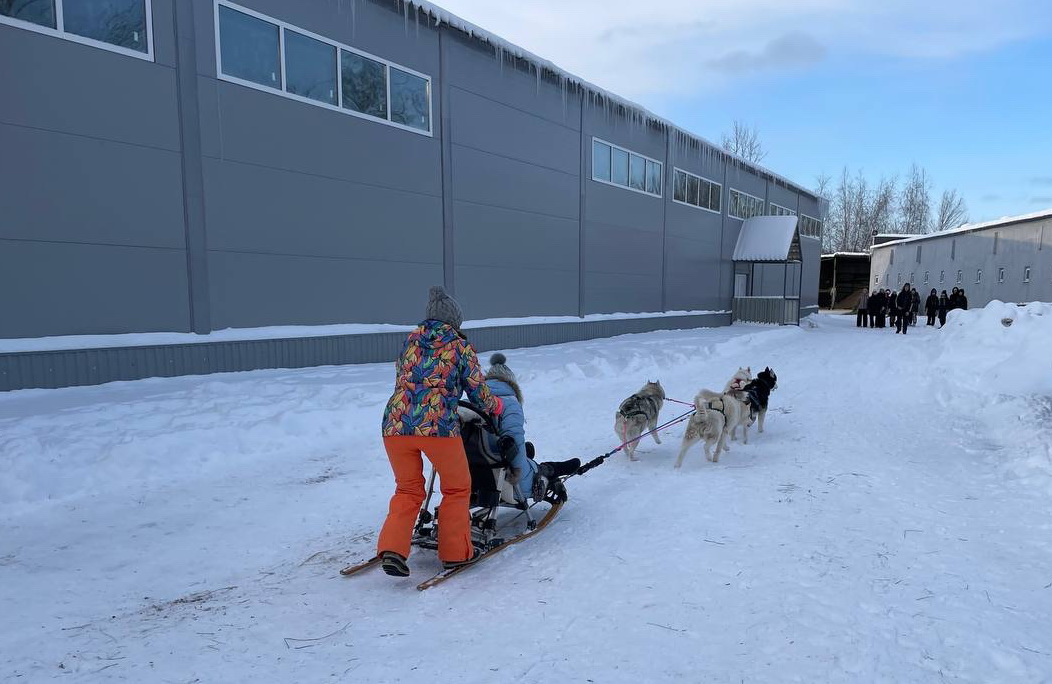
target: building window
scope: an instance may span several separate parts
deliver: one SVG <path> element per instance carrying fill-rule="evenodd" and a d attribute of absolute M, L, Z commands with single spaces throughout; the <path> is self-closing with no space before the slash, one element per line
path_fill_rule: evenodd
<path fill-rule="evenodd" d="M 994 234 L 993 247 L 993 254 L 997 255 L 998 251 L 998 246 L 1000 233 L 996 230 Z"/>
<path fill-rule="evenodd" d="M 594 181 L 615 185 L 646 194 L 661 197 L 663 163 L 617 146 L 597 138 L 593 138 L 592 160 Z"/>
<path fill-rule="evenodd" d="M 924 277 L 923 281 L 926 286 L 929 282 L 929 271 L 925 271 L 924 273 Z"/>
<path fill-rule="evenodd" d="M 998 272 L 998 282 L 1000 283 L 1004 283 L 1005 279 L 1005 268 L 1003 267 L 999 267 Z"/>
<path fill-rule="evenodd" d="M 958 270 L 956 274 L 956 279 L 955 283 L 958 285 L 962 283 L 963 281 L 963 272 L 962 270 Z"/>
<path fill-rule="evenodd" d="M 945 271 L 941 269 L 939 277 L 939 282 L 940 284 L 944 283 L 945 279 Z"/>
<path fill-rule="evenodd" d="M 880 280 L 879 274 L 874 277 L 874 283 L 875 285 L 879 284 L 879 278 Z"/>
<path fill-rule="evenodd" d="M 730 191 L 730 198 L 729 215 L 733 217 L 745 220 L 763 214 L 764 210 L 765 201 L 762 199 L 732 188 Z"/>
<path fill-rule="evenodd" d="M 721 209 L 722 185 L 679 169 L 674 169 L 674 193 L 673 200 L 679 202 L 718 213 Z"/>
<path fill-rule="evenodd" d="M 902 276 L 901 272 L 899 273 L 897 273 L 897 285 L 901 285 L 902 283 Z"/>
<path fill-rule="evenodd" d="M 1031 279 L 1031 267 L 1028 266 L 1024 268 L 1023 283 L 1029 283 Z"/>
<path fill-rule="evenodd" d="M 982 269 L 977 269 L 977 273 L 975 283 L 979 285 L 982 281 Z"/>
<path fill-rule="evenodd" d="M 152 0 L 0 0 L 0 23 L 18 27 L 141 58 L 152 60 Z"/>
<path fill-rule="evenodd" d="M 917 245 L 916 256 L 916 262 L 919 263 L 921 262 L 922 250 L 922 245 Z"/>
<path fill-rule="evenodd" d="M 951 242 L 951 260 L 955 260 L 956 239 L 952 239 Z"/>
<path fill-rule="evenodd" d="M 285 32 L 285 44 L 287 71 L 286 80 L 286 89 L 290 93 L 328 104 L 337 105 L 337 78 L 336 47 L 290 30 Z"/>
<path fill-rule="evenodd" d="M 366 115 L 383 119 L 387 119 L 387 74 L 386 65 L 353 52 L 340 50 L 341 68 L 342 107 Z"/>
<path fill-rule="evenodd" d="M 221 79 L 283 95 L 304 102 L 428 135 L 432 133 L 431 108 L 431 78 L 392 63 L 223 0 L 216 0 L 217 73 Z"/>
<path fill-rule="evenodd" d="M 914 285 L 916 284 L 915 272 L 911 272 L 910 275 L 909 280 L 908 282 Z"/>
<path fill-rule="evenodd" d="M 794 210 L 772 202 L 770 205 L 770 215 L 779 216 L 796 216 L 797 212 Z"/>
<path fill-rule="evenodd" d="M 894 261 L 895 251 L 893 248 L 889 251 L 889 265 L 894 265 Z"/>
<path fill-rule="evenodd" d="M 805 215 L 801 214 L 798 223 L 801 235 L 817 238 L 821 238 L 822 234 L 823 224 L 821 220 Z"/>

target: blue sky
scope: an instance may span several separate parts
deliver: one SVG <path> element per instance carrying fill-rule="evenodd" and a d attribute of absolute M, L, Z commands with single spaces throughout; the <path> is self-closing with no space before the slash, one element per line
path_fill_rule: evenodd
<path fill-rule="evenodd" d="M 820 173 L 837 176 L 845 165 L 875 182 L 882 175 L 904 175 L 913 162 L 927 169 L 935 194 L 955 187 L 966 200 L 972 222 L 1052 208 L 1052 2 L 1045 0 L 1002 0 L 996 3 L 941 0 L 704 0 L 666 0 L 660 3 L 620 2 L 613 0 L 438 0 L 440 6 L 592 82 L 628 98 L 714 142 L 738 119 L 758 130 L 768 154 L 763 165 L 809 188 Z"/>

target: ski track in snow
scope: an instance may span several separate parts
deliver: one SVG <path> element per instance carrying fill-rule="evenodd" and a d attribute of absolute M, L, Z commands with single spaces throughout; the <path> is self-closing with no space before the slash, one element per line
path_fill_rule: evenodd
<path fill-rule="evenodd" d="M 712 465 L 696 444 L 679 472 L 672 469 L 684 425 L 665 429 L 660 446 L 646 437 L 633 464 L 619 453 L 600 468 L 568 482 L 571 499 L 547 531 L 423 594 L 414 586 L 439 568 L 432 553 L 415 551 L 409 582 L 374 572 L 342 579 L 339 568 L 370 555 L 393 485 L 379 437 L 380 414 L 391 389 L 391 364 L 191 377 L 0 395 L 0 615 L 0 681 L 267 682 L 347 681 L 430 682 L 453 676 L 460 682 L 930 682 L 1052 682 L 1052 487 L 1050 374 L 1045 354 L 1052 308 L 1029 307 L 1011 329 L 996 322 L 1008 311 L 994 304 L 984 310 L 953 314 L 945 331 L 916 327 L 905 338 L 884 330 L 855 330 L 853 317 L 815 316 L 798 329 L 751 326 L 644 334 L 508 352 L 525 392 L 528 435 L 541 459 L 592 458 L 616 445 L 612 418 L 619 402 L 649 379 L 661 379 L 668 395 L 688 402 L 700 387 L 719 389 L 740 364 L 779 373 L 765 432 L 736 443 Z M 666 403 L 664 421 L 687 408 Z"/>

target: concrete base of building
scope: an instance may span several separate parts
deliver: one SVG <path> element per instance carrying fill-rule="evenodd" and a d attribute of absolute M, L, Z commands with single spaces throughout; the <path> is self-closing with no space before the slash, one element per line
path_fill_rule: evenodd
<path fill-rule="evenodd" d="M 29 352 L 0 353 L 0 391 L 39 388 L 55 388 L 103 384 L 108 382 L 269 369 L 286 369 L 393 361 L 399 355 L 405 336 L 404 331 L 365 334 L 143 346 L 133 346 Z M 730 325 L 730 312 L 558 323 L 544 323 L 472 328 L 465 333 L 479 352 L 539 346 L 608 337 L 624 334 Z"/>

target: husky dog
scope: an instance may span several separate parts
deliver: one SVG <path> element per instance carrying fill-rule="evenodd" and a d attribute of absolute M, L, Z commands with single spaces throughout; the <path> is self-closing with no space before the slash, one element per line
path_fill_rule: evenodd
<path fill-rule="evenodd" d="M 777 388 L 777 377 L 775 373 L 769 366 L 762 371 L 757 374 L 756 378 L 745 385 L 741 390 L 732 392 L 735 397 L 747 407 L 747 420 L 742 422 L 744 437 L 744 443 L 747 444 L 748 428 L 754 421 L 758 421 L 758 432 L 762 434 L 771 391 Z M 732 429 L 732 439 L 734 439 L 734 429 Z"/>
<path fill-rule="evenodd" d="M 748 413 L 744 404 L 728 394 L 720 394 L 703 388 L 696 396 L 694 400 L 696 411 L 691 417 L 684 435 L 675 468 L 680 468 L 688 449 L 699 441 L 704 440 L 704 449 L 707 461 L 718 462 L 721 451 L 727 451 L 726 440 L 728 424 L 740 422 L 742 413 Z M 716 446 L 714 455 L 710 453 L 710 448 L 714 443 Z"/>
<path fill-rule="evenodd" d="M 640 436 L 645 428 L 650 431 L 656 443 L 661 444 L 659 436 L 655 430 L 659 413 L 665 398 L 665 393 L 659 381 L 648 381 L 643 388 L 623 401 L 615 415 L 615 433 L 625 446 L 625 450 L 631 460 L 638 460 L 634 453 Z"/>
<path fill-rule="evenodd" d="M 723 393 L 726 394 L 734 390 L 741 390 L 749 382 L 753 379 L 750 367 L 739 367 L 739 368 L 725 386 Z"/>

